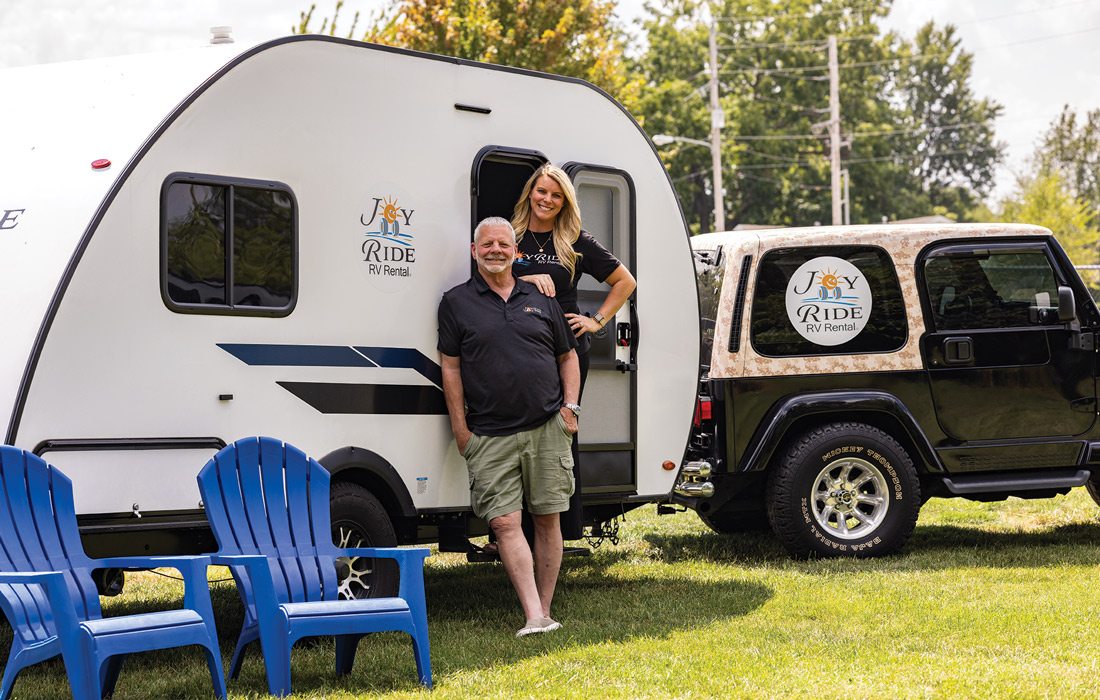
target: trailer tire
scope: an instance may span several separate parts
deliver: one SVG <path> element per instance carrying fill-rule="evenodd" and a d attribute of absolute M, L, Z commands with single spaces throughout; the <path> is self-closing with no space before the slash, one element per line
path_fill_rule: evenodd
<path fill-rule="evenodd" d="M 768 516 L 774 531 L 786 549 L 795 557 L 824 556 L 876 557 L 900 550 L 913 531 L 921 504 L 920 485 L 912 459 L 895 439 L 883 431 L 865 424 L 844 422 L 825 425 L 805 433 L 788 445 L 770 475 L 767 491 Z"/>
<path fill-rule="evenodd" d="M 332 539 L 337 547 L 388 547 L 397 545 L 396 533 L 389 516 L 379 500 L 369 491 L 356 483 L 340 482 L 333 485 L 330 496 Z M 394 560 L 359 557 L 340 557 L 337 562 L 340 599 L 391 597 L 398 593 L 399 570 Z"/>

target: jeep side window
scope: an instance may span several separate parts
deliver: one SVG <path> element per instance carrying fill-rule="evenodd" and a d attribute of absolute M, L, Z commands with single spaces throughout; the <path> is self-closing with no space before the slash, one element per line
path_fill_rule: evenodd
<path fill-rule="evenodd" d="M 933 256 L 926 261 L 924 272 L 926 290 L 936 330 L 1027 327 L 1038 323 L 1040 310 L 1056 308 L 1058 303 L 1058 287 L 1052 266 L 1042 249 L 998 251 L 994 249 Z"/>
<path fill-rule="evenodd" d="M 697 286 L 700 304 L 703 353 L 702 357 L 708 362 L 711 356 L 715 327 L 718 311 L 723 275 L 722 248 L 712 249 L 698 249 L 693 251 L 697 280 Z"/>
<path fill-rule="evenodd" d="M 751 313 L 751 343 L 757 353 L 767 356 L 804 356 L 891 352 L 902 348 L 908 336 L 907 315 L 893 262 L 885 250 L 870 246 L 816 246 L 772 250 L 765 254 L 759 263 Z"/>

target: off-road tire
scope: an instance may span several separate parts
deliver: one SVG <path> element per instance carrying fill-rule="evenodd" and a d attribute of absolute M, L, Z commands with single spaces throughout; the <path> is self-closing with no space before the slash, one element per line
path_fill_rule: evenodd
<path fill-rule="evenodd" d="M 1096 474 L 1094 473 L 1085 485 L 1087 491 L 1093 500 L 1098 505 L 1100 505 L 1100 474 Z"/>
<path fill-rule="evenodd" d="M 341 482 L 333 485 L 330 495 L 332 538 L 336 547 L 388 547 L 397 545 L 396 535 L 390 518 L 379 500 L 365 488 L 356 484 Z M 390 597 L 397 595 L 399 580 L 399 568 L 393 559 L 353 558 L 341 558 L 337 565 L 341 598 L 363 598 Z"/>
<path fill-rule="evenodd" d="M 822 426 L 805 433 L 786 445 L 770 474 L 766 496 L 768 515 L 774 531 L 786 549 L 795 557 L 826 556 L 875 557 L 897 552 L 913 532 L 921 503 L 920 485 L 912 459 L 895 439 L 883 431 L 862 423 L 840 422 Z"/>

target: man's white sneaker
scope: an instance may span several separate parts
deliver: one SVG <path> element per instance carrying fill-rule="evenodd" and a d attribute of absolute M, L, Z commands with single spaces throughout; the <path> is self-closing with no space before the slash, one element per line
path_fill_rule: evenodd
<path fill-rule="evenodd" d="M 559 629 L 563 626 L 558 622 L 548 617 L 531 620 L 527 620 L 525 626 L 516 633 L 516 637 L 524 637 L 533 634 L 539 634 L 554 631 Z"/>

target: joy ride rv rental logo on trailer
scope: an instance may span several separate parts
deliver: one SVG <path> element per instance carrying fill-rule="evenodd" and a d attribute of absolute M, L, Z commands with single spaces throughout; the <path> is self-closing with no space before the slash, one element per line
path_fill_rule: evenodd
<path fill-rule="evenodd" d="M 396 197 L 370 197 L 373 204 L 370 213 L 363 213 L 360 217 L 360 223 L 367 228 L 360 249 L 369 275 L 376 277 L 411 277 L 416 260 L 416 251 L 413 233 L 411 229 L 414 210 L 400 207 Z"/>
<path fill-rule="evenodd" d="M 800 266 L 788 282 L 785 301 L 789 320 L 800 335 L 812 343 L 824 346 L 836 346 L 855 338 L 865 327 L 872 308 L 872 297 L 865 277 L 856 266 L 840 258 L 826 256 L 812 259 Z"/>

